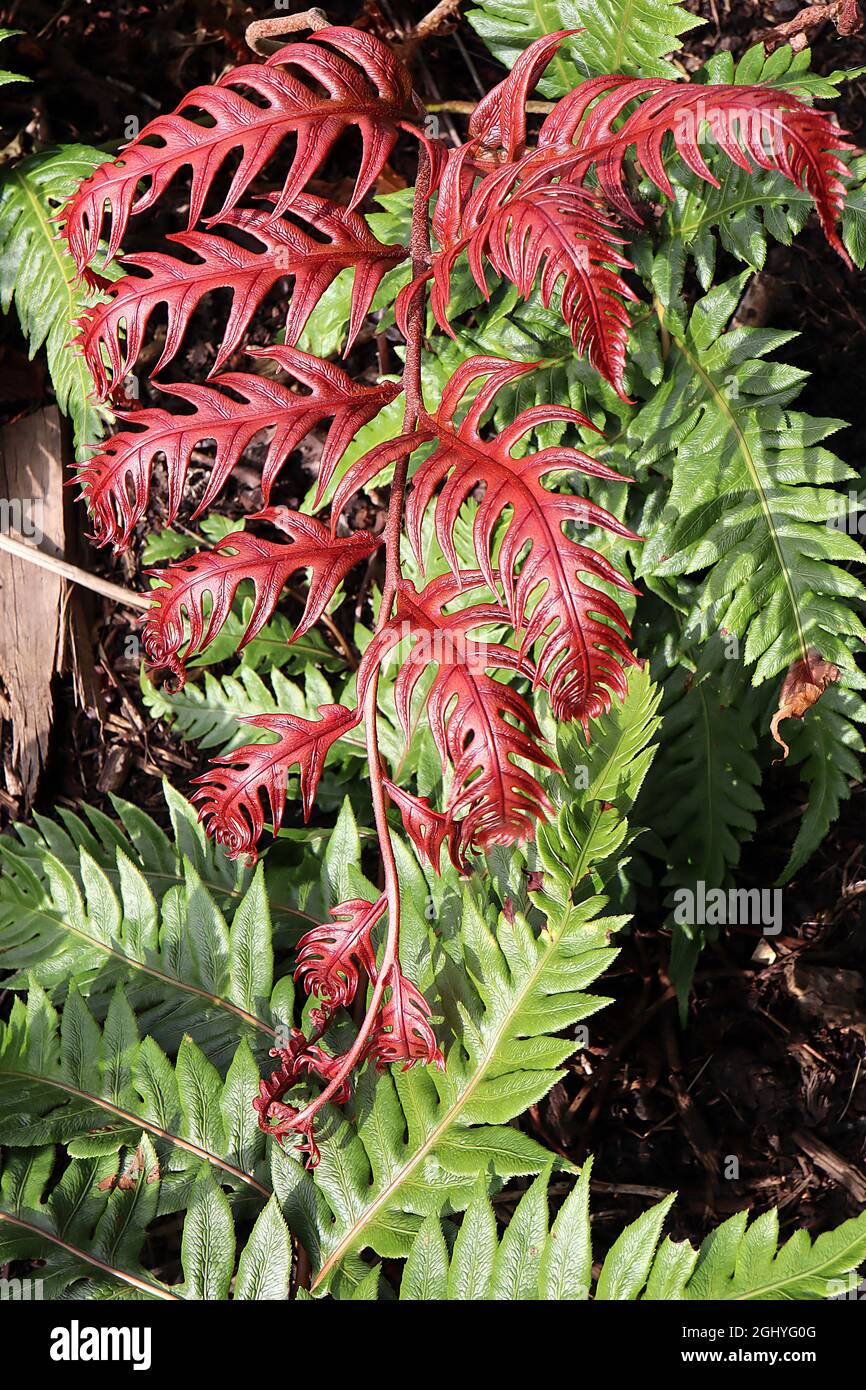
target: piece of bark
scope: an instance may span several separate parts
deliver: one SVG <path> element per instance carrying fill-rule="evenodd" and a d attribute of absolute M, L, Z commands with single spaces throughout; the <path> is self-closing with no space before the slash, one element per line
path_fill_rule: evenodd
<path fill-rule="evenodd" d="M 829 1027 L 853 1030 L 866 1039 L 866 981 L 860 972 L 835 966 L 809 965 L 801 962 L 795 957 L 786 965 L 785 978 L 788 989 L 804 1013 Z"/>
<path fill-rule="evenodd" d="M 52 678 L 59 662 L 63 582 L 57 575 L 0 551 L 0 673 L 12 726 L 12 768 L 17 772 L 25 802 L 31 804 L 47 756 L 53 717 Z M 22 536 L 56 558 L 62 558 L 64 549 L 64 482 L 63 431 L 59 412 L 53 407 L 33 414 L 0 429 L 0 522 L 8 534 Z"/>
<path fill-rule="evenodd" d="M 814 1164 L 837 1184 L 847 1190 L 858 1206 L 862 1207 L 866 1202 L 866 1176 L 811 1132 L 804 1130 L 795 1130 L 792 1134 L 793 1142 L 811 1158 Z"/>

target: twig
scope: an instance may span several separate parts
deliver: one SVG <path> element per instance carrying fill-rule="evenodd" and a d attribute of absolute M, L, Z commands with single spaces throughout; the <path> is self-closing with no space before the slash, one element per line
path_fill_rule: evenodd
<path fill-rule="evenodd" d="M 427 111 L 431 113 L 441 112 L 459 114 L 471 116 L 479 103 L 470 101 L 458 100 L 444 101 L 425 103 Z M 525 103 L 525 110 L 530 114 L 546 115 L 553 111 L 555 103 L 551 102 L 530 100 Z"/>
<path fill-rule="evenodd" d="M 852 1099 L 856 1090 L 862 1067 L 863 1059 L 861 1056 L 858 1060 L 854 1078 L 849 1093 L 846 1103 L 839 1117 L 839 1124 L 846 1115 L 851 1104 Z"/>
<path fill-rule="evenodd" d="M 453 16 L 460 8 L 461 0 L 440 0 L 413 28 L 408 37 L 409 42 L 413 43 L 418 42 L 437 33 L 445 22 Z"/>
<path fill-rule="evenodd" d="M 0 532 L 0 549 L 38 567 L 52 572 L 70 581 L 110 599 L 119 604 L 145 611 L 151 607 L 151 600 L 149 596 L 130 590 L 92 574 L 68 562 L 50 555 L 25 542 Z"/>
<path fill-rule="evenodd" d="M 863 30 L 863 17 L 858 0 L 832 0 L 828 3 L 809 5 L 791 20 L 763 32 L 757 36 L 769 53 L 788 41 L 795 52 L 805 48 L 813 35 L 822 29 L 825 24 L 832 21 L 840 35 L 850 36 Z"/>
<path fill-rule="evenodd" d="M 295 15 L 287 15 L 254 21 L 245 29 L 245 41 L 253 52 L 261 56 L 269 56 L 282 46 L 279 41 L 281 37 L 303 30 L 319 31 L 330 26 L 330 21 L 324 11 L 318 7 L 314 7 Z"/>

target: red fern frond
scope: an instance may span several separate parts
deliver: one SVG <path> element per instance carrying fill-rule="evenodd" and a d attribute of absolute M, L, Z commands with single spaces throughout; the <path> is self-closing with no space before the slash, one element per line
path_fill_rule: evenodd
<path fill-rule="evenodd" d="M 477 105 L 469 121 L 469 135 L 479 151 L 503 151 L 506 159 L 512 162 L 523 153 L 526 143 L 526 101 L 563 39 L 584 31 L 578 27 L 545 35 L 531 43 L 518 57 L 507 77 L 490 91 Z"/>
<path fill-rule="evenodd" d="M 356 461 L 341 481 L 333 498 L 332 527 L 351 496 L 391 461 L 436 438 L 438 444 L 415 475 L 406 510 L 407 531 L 419 561 L 422 554 L 422 521 L 441 484 L 435 507 L 436 536 L 454 574 L 460 570 L 452 533 L 461 507 L 479 483 L 486 487 L 474 521 L 475 552 L 487 585 L 495 590 L 498 569 L 510 621 L 523 635 L 523 654 L 543 637 L 534 682 L 547 684 L 556 717 L 587 722 L 609 708 L 612 692 L 623 695 L 627 684 L 623 668 L 635 660 L 625 640 L 631 633 L 619 606 L 602 590 L 586 582 L 583 575 L 628 592 L 636 591 L 603 556 L 565 535 L 566 523 L 587 527 L 598 526 L 631 540 L 638 537 L 609 513 L 584 497 L 548 491 L 541 482 L 549 473 L 568 471 L 622 482 L 622 476 L 580 451 L 560 446 L 515 460 L 511 450 L 531 429 L 556 421 L 587 427 L 592 422 L 572 408 L 543 405 L 522 412 L 510 426 L 492 439 L 482 438 L 481 425 L 499 389 L 535 365 L 477 356 L 462 363 L 450 380 L 435 415 L 423 414 L 417 431 L 378 446 Z M 481 377 L 487 378 L 459 425 L 454 420 L 470 387 Z M 508 519 L 494 566 L 494 540 L 504 513 Z"/>
<path fill-rule="evenodd" d="M 245 718 L 241 721 L 279 735 L 274 743 L 246 745 L 214 760 L 214 767 L 194 781 L 201 786 L 191 798 L 199 805 L 199 815 L 208 832 L 232 859 L 245 854 L 252 861 L 265 824 L 264 804 L 269 807 L 275 835 L 281 826 L 285 807 L 287 774 L 294 765 L 300 768 L 300 788 L 305 821 L 309 816 L 327 753 L 334 742 L 359 725 L 360 714 L 341 705 L 322 705 L 318 707 L 319 720 L 309 720 L 290 714 L 263 714 Z"/>
<path fill-rule="evenodd" d="M 318 240 L 286 218 L 276 220 L 264 209 L 239 209 L 222 216 L 220 223 L 258 241 L 260 249 L 255 250 L 212 232 L 193 231 L 169 236 L 167 240 L 196 255 L 196 262 L 157 252 L 124 256 L 124 264 L 145 273 L 125 276 L 108 287 L 107 301 L 94 305 L 81 320 L 78 341 L 101 397 L 108 396 L 138 359 L 150 317 L 161 304 L 167 308 L 166 343 L 152 373 L 156 373 L 177 355 L 194 310 L 205 296 L 222 288 L 232 290 L 231 308 L 211 371 L 216 373 L 238 347 L 253 314 L 277 282 L 287 275 L 295 277 L 285 325 L 286 342 L 293 346 L 321 296 L 344 268 L 355 267 L 347 351 L 355 340 L 383 275 L 408 255 L 404 246 L 385 246 L 373 236 L 362 216 L 321 199 L 299 194 L 291 210 L 329 240 Z"/>
<path fill-rule="evenodd" d="M 239 648 L 251 641 L 272 614 L 287 579 L 298 570 L 309 569 L 311 578 L 304 612 L 291 640 L 303 635 L 320 618 L 337 587 L 355 564 L 372 554 L 382 540 L 368 531 L 357 531 L 346 537 L 333 539 L 325 526 L 314 518 L 282 508 L 269 508 L 256 518 L 270 522 L 290 536 L 291 544 L 271 542 L 245 531 L 228 534 L 213 547 L 167 567 L 150 571 L 165 586 L 152 591 L 152 606 L 147 612 L 143 630 L 143 641 L 148 661 L 155 668 L 167 668 L 182 686 L 186 662 L 213 640 L 227 619 L 240 585 L 249 579 L 254 587 L 254 603 Z"/>
<path fill-rule="evenodd" d="M 526 657 L 501 644 L 474 640 L 469 634 L 478 629 L 508 621 L 507 610 L 492 602 L 446 612 L 448 604 L 486 583 L 481 571 L 440 576 L 418 593 L 409 581 L 399 581 L 395 616 L 375 637 L 365 653 L 357 678 L 360 696 L 373 669 L 391 649 L 407 637 L 410 650 L 404 656 L 394 684 L 395 707 L 406 736 L 410 736 L 412 699 L 421 676 L 436 668 L 426 699 L 426 714 L 445 771 L 450 765 L 453 774 L 446 811 L 449 827 L 455 826 L 454 854 L 459 863 L 471 852 L 497 844 L 509 844 L 531 837 L 535 820 L 551 812 L 551 803 L 535 776 L 513 760 L 520 759 L 551 770 L 557 767 L 537 743 L 542 736 L 531 708 L 514 689 L 489 675 L 488 669 L 503 669 L 535 680 L 535 669 Z"/>
<path fill-rule="evenodd" d="M 252 1106 L 257 1115 L 260 1129 L 279 1142 L 290 1134 L 296 1141 L 299 1136 L 294 1121 L 299 1112 L 297 1108 L 282 1101 L 285 1094 L 307 1076 L 313 1075 L 325 1081 L 331 1080 L 339 1071 L 343 1058 L 328 1055 L 317 1043 L 307 1040 L 300 1029 L 291 1028 L 287 1046 L 270 1049 L 270 1056 L 279 1058 L 279 1064 L 268 1080 L 260 1079 L 259 1095 L 253 1099 Z M 306 1155 L 311 1167 L 319 1162 L 319 1151 L 310 1127 L 303 1131 L 298 1151 Z M 349 1079 L 345 1079 L 333 1095 L 334 1104 L 343 1105 L 349 1098 L 352 1091 Z"/>
<path fill-rule="evenodd" d="M 532 429 L 556 420 L 588 427 L 588 419 L 569 407 L 538 406 L 520 413 L 511 425 L 491 439 L 483 439 L 479 428 L 500 387 L 532 367 L 493 358 L 470 358 L 455 372 L 429 425 L 440 441 L 415 481 L 407 507 L 407 530 L 420 558 L 422 518 L 441 484 L 435 507 L 436 536 L 454 573 L 460 569 L 452 534 L 461 507 L 479 483 L 486 485 L 472 529 L 477 558 L 488 585 L 495 586 L 494 541 L 499 538 L 497 565 L 510 618 L 516 630 L 524 633 L 524 652 L 542 637 L 535 682 L 546 681 L 556 717 L 587 722 L 610 707 L 611 691 L 623 696 L 627 685 L 623 667 L 635 661 L 625 639 L 631 634 L 620 608 L 607 594 L 584 581 L 585 575 L 629 592 L 637 592 L 602 555 L 568 538 L 563 528 L 570 522 L 583 527 L 596 526 L 630 539 L 638 538 L 616 518 L 586 498 L 548 491 L 541 483 L 548 474 L 565 471 L 620 481 L 620 474 L 573 448 L 555 447 L 514 459 L 511 450 Z M 454 418 L 472 384 L 487 376 L 460 425 Z M 508 518 L 500 537 L 498 528 L 505 514 Z"/>
<path fill-rule="evenodd" d="M 481 183 L 472 197 L 454 213 L 458 231 L 452 241 L 445 232 L 444 249 L 432 257 L 431 307 L 441 328 L 454 337 L 448 316 L 452 272 L 461 253 L 466 250 L 471 273 L 486 298 L 490 297 L 484 268 L 486 262 L 499 275 L 511 281 L 527 299 L 538 279 L 542 302 L 548 308 L 557 290 L 561 296 L 561 311 L 579 352 L 623 394 L 622 380 L 630 318 L 625 304 L 638 298 L 616 270 L 632 268 L 620 249 L 624 242 L 599 197 L 587 190 L 552 181 L 524 192 L 523 185 L 503 200 L 491 196 L 493 183 L 500 179 L 506 185 L 514 180 L 491 175 Z M 397 317 L 405 331 L 407 308 L 420 283 L 416 281 L 401 292 Z M 438 207 L 447 215 L 447 190 L 443 189 Z"/>
<path fill-rule="evenodd" d="M 372 930 L 386 911 L 386 900 L 383 896 L 373 904 L 364 900 L 353 900 L 342 903 L 331 909 L 331 921 L 314 927 L 300 939 L 295 978 L 302 983 L 307 993 L 317 995 L 331 1009 L 348 1004 L 356 995 L 360 969 L 372 979 L 376 977 L 375 951 L 371 939 Z"/>
<path fill-rule="evenodd" d="M 401 971 L 396 962 L 388 973 L 389 997 L 383 1004 L 369 1039 L 366 1055 L 375 1060 L 377 1070 L 382 1071 L 385 1066 L 402 1062 L 404 1071 L 417 1063 L 434 1064 L 442 1071 L 445 1067 L 445 1062 L 430 1021 L 430 1006 L 418 989 Z"/>
<path fill-rule="evenodd" d="M 390 798 L 400 811 L 404 829 L 420 854 L 426 858 L 436 873 L 440 873 L 441 849 L 446 843 L 450 859 L 459 872 L 468 872 L 469 864 L 464 848 L 460 843 L 459 827 L 448 816 L 431 807 L 427 798 L 418 797 L 401 788 L 386 778 L 384 784 Z"/>
<path fill-rule="evenodd" d="M 243 152 L 217 219 L 230 211 L 290 134 L 296 136 L 296 148 L 272 214 L 277 216 L 288 208 L 327 157 L 338 137 L 356 128 L 362 140 L 362 156 L 350 207 L 356 207 L 380 174 L 402 129 L 411 132 L 437 154 L 427 137 L 413 123 L 420 110 L 407 69 L 380 40 L 355 28 L 334 27 L 318 31 L 308 42 L 287 44 L 263 63 L 245 64 L 225 74 L 213 85 L 192 89 L 174 112 L 149 122 L 116 162 L 102 165 L 84 182 L 64 212 L 66 236 L 79 270 L 96 256 L 107 213 L 111 212 L 108 258 L 117 254 L 130 216 L 152 207 L 182 168 L 190 167 L 192 175 L 188 227 L 198 221 L 219 168 L 236 149 Z"/>
<path fill-rule="evenodd" d="M 641 219 L 625 187 L 625 158 L 630 152 L 663 194 L 673 198 L 663 141 L 671 135 L 677 152 L 696 175 L 718 187 L 699 147 L 705 124 L 713 140 L 739 168 L 776 170 L 813 197 L 827 238 L 849 265 L 836 225 L 844 204 L 846 168 L 838 153 L 852 148 L 830 113 L 816 110 L 779 88 L 689 84 L 667 80 L 601 76 L 587 81 L 559 101 L 542 125 L 536 148 L 526 149 L 525 96 L 567 31 L 539 39 L 524 52 L 510 75 L 476 110 L 469 132 L 475 137 L 448 156 L 432 225 L 439 245 L 429 270 L 400 292 L 397 318 L 405 333 L 408 309 L 424 281 L 433 278 L 431 306 L 438 323 L 447 333 L 451 276 L 458 258 L 466 251 L 473 276 L 485 295 L 484 261 L 527 296 L 538 277 L 545 305 L 558 287 L 563 294 L 563 314 L 579 347 L 620 392 L 629 319 L 624 302 L 636 298 L 615 270 L 629 267 L 604 204 L 637 222 Z M 593 170 L 599 188 L 591 194 L 583 187 Z"/>
<path fill-rule="evenodd" d="M 206 439 L 215 442 L 215 455 L 207 487 L 192 517 L 204 513 L 221 490 L 245 450 L 260 431 L 273 428 L 262 470 L 262 494 L 267 507 L 272 486 L 290 454 L 308 433 L 330 417 L 331 423 L 320 458 L 319 489 L 321 493 L 353 435 L 400 392 L 400 384 L 384 381 L 374 386 L 356 382 L 337 365 L 290 347 L 248 348 L 249 355 L 269 359 L 309 390 L 307 395 L 295 391 L 269 377 L 248 373 L 223 373 L 208 386 L 163 384 L 161 390 L 193 406 L 192 413 L 174 414 L 159 407 L 116 413 L 126 427 L 107 440 L 96 455 L 80 465 L 77 476 L 93 523 L 97 545 L 113 543 L 116 550 L 124 549 L 148 504 L 154 461 L 163 456 L 167 475 L 166 525 L 174 522 L 181 504 L 191 452 Z"/>
<path fill-rule="evenodd" d="M 629 152 L 667 198 L 674 195 L 665 166 L 664 141 L 669 133 L 681 158 L 697 176 L 717 187 L 718 183 L 699 149 L 705 121 L 712 139 L 734 164 L 750 173 L 754 164 L 765 170 L 777 170 L 814 199 L 827 240 L 850 266 L 836 226 L 844 205 L 846 167 L 837 152 L 852 149 L 832 114 L 806 105 L 797 96 L 774 87 L 685 84 L 670 80 L 600 77 L 587 82 L 559 101 L 543 124 L 539 136 L 537 157 L 572 182 L 583 182 L 593 168 L 603 197 L 624 215 L 641 220 L 625 187 L 624 158 Z M 641 103 L 617 126 L 613 126 L 636 99 Z"/>
<path fill-rule="evenodd" d="M 512 282 L 527 299 L 538 277 L 542 303 L 549 308 L 556 290 L 561 294 L 561 311 L 578 351 L 621 392 L 630 320 L 625 301 L 637 302 L 637 297 L 613 267 L 632 268 L 619 249 L 624 243 L 600 200 L 586 190 L 557 183 L 511 199 L 482 220 L 467 242 L 469 263 L 475 281 L 488 297 L 483 267 L 485 258 L 497 273 Z M 435 311 L 444 318 L 450 286 L 444 290 L 439 278 L 430 297 Z M 467 226 L 474 227 L 470 214 Z"/>

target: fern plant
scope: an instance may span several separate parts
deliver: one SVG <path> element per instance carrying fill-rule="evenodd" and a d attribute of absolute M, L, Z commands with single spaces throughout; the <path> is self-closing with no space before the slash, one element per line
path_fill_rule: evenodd
<path fill-rule="evenodd" d="M 225 285 L 234 297 L 208 385 L 171 388 L 192 410 L 139 412 L 78 474 L 101 542 L 122 547 L 146 509 L 154 456 L 166 457 L 171 521 L 180 506 L 190 450 L 202 437 L 216 440 L 216 456 L 201 509 L 216 499 L 241 451 L 266 421 L 278 424 L 263 468 L 261 520 L 282 537 L 274 541 L 245 530 L 227 535 L 209 550 L 162 569 L 144 630 L 148 657 L 182 683 L 186 661 L 206 648 L 229 618 L 240 584 L 252 582 L 255 597 L 240 646 L 260 633 L 289 577 L 306 569 L 312 580 L 297 636 L 308 633 L 353 565 L 372 556 L 383 539 L 365 532 L 338 534 L 338 520 L 353 496 L 382 474 L 391 480 L 383 585 L 376 628 L 356 671 L 354 703 L 321 703 L 316 718 L 286 710 L 253 715 L 249 722 L 274 738 L 225 752 L 195 795 L 208 830 L 234 854 L 253 855 L 268 813 L 275 832 L 284 818 L 287 771 L 296 766 L 306 818 L 330 747 L 363 725 L 384 886 L 379 896 L 346 899 L 301 942 L 298 976 L 316 1000 L 311 1035 L 293 1034 L 257 1104 L 261 1127 L 279 1139 L 295 1136 L 315 1163 L 314 1121 L 330 1100 L 347 1100 L 351 1074 L 360 1063 L 445 1064 L 425 998 L 400 965 L 400 879 L 386 808 L 391 799 L 418 854 L 439 868 L 443 852 L 464 873 L 476 853 L 529 839 L 554 806 L 541 776 L 555 766 L 519 684 L 545 689 L 555 719 L 589 725 L 625 694 L 633 654 L 619 597 L 634 588 L 602 551 L 572 539 L 569 524 L 633 543 L 635 532 L 579 489 L 550 489 L 551 474 L 616 486 L 620 475 L 588 452 L 556 442 L 533 453 L 528 436 L 557 426 L 590 431 L 591 419 L 573 406 L 550 402 L 487 422 L 501 393 L 527 374 L 527 364 L 482 354 L 460 363 L 435 406 L 425 399 L 422 382 L 426 295 L 437 324 L 451 335 L 452 274 L 464 254 L 478 293 L 489 295 L 486 267 L 529 299 L 537 282 L 543 307 L 561 315 L 574 344 L 623 400 L 631 301 L 620 219 L 636 218 L 625 158 L 671 198 L 668 140 L 694 177 L 714 182 L 698 143 L 706 129 L 736 168 L 774 171 L 814 198 L 828 240 L 848 260 L 836 224 L 844 206 L 845 140 L 832 119 L 779 86 L 682 84 L 667 77 L 592 76 L 562 97 L 530 141 L 525 100 L 569 34 L 543 35 L 520 55 L 511 74 L 476 108 L 466 145 L 451 151 L 427 134 L 409 73 L 383 43 L 355 29 L 327 28 L 189 94 L 175 113 L 152 121 L 116 162 L 96 169 L 64 211 L 64 233 L 82 273 L 97 253 L 108 218 L 107 256 L 118 252 L 128 220 L 161 199 L 178 169 L 192 169 L 189 229 L 176 237 L 197 263 L 148 252 L 127 259 L 133 268 L 81 322 L 79 344 L 103 396 L 109 396 L 138 356 L 152 311 L 166 304 L 169 324 L 159 367 L 174 358 L 191 312 L 205 292 Z M 412 270 L 394 305 L 407 344 L 401 382 L 363 383 L 295 346 L 315 303 L 347 265 L 355 266 L 349 328 L 350 345 L 383 277 L 408 256 Z M 394 781 L 383 768 L 377 716 L 381 669 L 399 652 L 393 699 L 407 739 L 420 698 L 447 779 L 440 807 Z M 356 212 L 402 132 L 417 143 L 419 161 L 408 245 L 380 243 Z M 220 373 L 278 272 L 294 277 L 283 346 L 266 354 L 305 390 L 298 394 L 258 374 Z M 286 452 L 322 421 L 331 421 L 312 510 L 330 499 L 330 523 L 269 503 Z M 335 142 L 352 125 L 361 133 L 361 164 L 350 205 L 342 210 L 303 191 Z M 779 558 L 780 596 L 761 625 L 764 661 L 780 671 L 811 635 L 798 620 L 783 553 Z M 357 1035 L 339 1055 L 321 1048 L 336 1009 L 350 1002 L 362 977 L 373 986 Z M 428 518 L 448 568 L 417 587 L 400 570 L 404 508 L 408 540 L 419 562 Z M 289 133 L 298 141 L 281 189 L 256 207 L 241 206 L 253 180 Z M 351 437 L 400 394 L 404 400 L 401 432 L 342 462 Z M 238 147 L 244 153 L 222 202 L 198 229 L 218 167 Z M 486 489 L 472 519 L 473 560 L 461 565 L 453 533 L 477 484 Z M 818 592 L 824 645 L 852 627 Z M 717 307 L 699 320 L 690 371 L 720 325 Z M 325 1083 L 317 1096 L 300 1107 L 284 1099 L 310 1073 Z M 730 563 L 717 566 L 710 598 L 721 605 Z M 253 240 L 258 251 L 220 234 L 219 227 Z"/>
<path fill-rule="evenodd" d="M 845 260 L 863 258 L 862 192 L 854 153 L 831 117 L 809 103 L 834 94 L 843 75 L 819 80 L 791 51 L 723 57 L 688 84 L 667 60 L 694 21 L 674 0 L 579 6 L 584 29 L 546 35 L 528 12 L 497 0 L 472 17 L 513 69 L 474 115 L 458 149 L 432 138 L 408 72 L 384 44 L 358 29 L 325 28 L 264 62 L 242 65 L 155 121 L 111 164 L 97 154 L 61 219 L 68 250 L 49 236 L 66 152 L 19 167 L 7 246 L 31 247 L 27 186 L 49 211 L 39 222 L 45 247 L 63 276 L 53 283 L 51 369 L 94 381 L 78 441 L 90 443 L 145 346 L 155 314 L 168 324 L 154 382 L 165 404 L 119 412 L 120 429 L 77 470 L 98 543 L 126 548 L 141 530 L 161 460 L 168 482 L 167 529 L 149 537 L 154 599 L 143 628 L 150 665 L 174 676 L 166 688 L 143 676 L 144 698 L 182 736 L 220 754 L 193 798 L 166 788 L 169 835 L 138 807 L 114 798 L 115 820 L 91 807 L 35 819 L 0 839 L 0 968 L 17 999 L 0 1030 L 0 1264 L 37 1264 L 49 1298 L 649 1300 L 827 1298 L 866 1260 L 866 1215 L 812 1241 L 804 1230 L 780 1246 L 775 1212 L 725 1221 L 698 1249 L 661 1237 L 673 1196 L 634 1221 L 612 1245 L 595 1275 L 589 1217 L 591 1159 L 580 1170 L 515 1123 L 565 1076 L 578 1028 L 607 1002 L 596 983 L 615 958 L 634 846 L 660 854 L 668 888 L 727 879 L 759 812 L 762 751 L 780 680 L 803 660 L 832 663 L 840 677 L 791 738 L 815 791 L 787 872 L 802 864 L 837 810 L 857 769 L 861 587 L 846 568 L 860 548 L 826 524 L 853 474 L 824 447 L 836 425 L 791 410 L 801 375 L 770 357 L 786 335 L 730 327 L 745 276 L 715 286 L 715 240 L 757 269 L 770 236 L 789 240 L 816 204 L 828 239 Z M 206 439 L 214 445 L 198 517 L 218 500 L 246 450 L 268 429 L 261 474 L 264 509 L 241 526 L 211 514 L 195 554 L 175 528 L 194 451 Z M 177 251 L 122 256 L 126 274 L 105 270 L 120 253 L 128 224 L 192 172 L 188 227 L 173 237 Z M 194 309 L 215 290 L 230 290 L 208 383 L 166 383 Z M 406 342 L 402 375 L 375 379 L 327 359 L 361 344 L 366 318 L 398 326 Z M 372 628 L 359 615 L 353 649 L 321 635 L 354 567 L 382 565 Z M 337 140 L 353 129 L 362 146 L 359 173 L 347 208 L 307 188 Z M 296 512 L 276 503 L 285 465 L 311 431 L 325 438 L 315 489 Z M 379 199 L 379 213 L 362 211 L 398 138 L 419 152 L 415 187 Z M 239 355 L 256 308 L 292 278 L 281 342 Z M 351 501 L 374 484 L 391 487 L 384 535 L 351 528 Z M 34 342 L 49 311 L 16 261 L 8 285 Z M 682 933 L 674 941 L 674 974 L 684 1000 L 700 934 Z M 255 186 L 288 137 L 294 142 L 280 188 Z M 533 138 L 527 102 L 535 85 L 557 100 Z M 157 1270 L 148 1237 L 171 1217 L 178 1236 Z M 76 317 L 79 354 L 52 349 Z M 276 609 L 281 594 L 304 605 L 296 623 Z M 744 660 L 725 660 L 726 639 L 742 641 Z M 335 824 L 309 823 L 314 799 Z M 205 667 L 202 686 L 185 683 L 188 668 Z M 690 264 L 705 294 L 686 293 Z"/>
<path fill-rule="evenodd" d="M 738 1213 L 714 1231 L 697 1250 L 686 1241 L 659 1240 L 674 1197 L 661 1201 L 623 1231 L 605 1257 L 594 1279 L 589 1206 L 592 1162 L 588 1161 L 548 1230 L 548 1175 L 541 1175 L 523 1194 L 500 1241 L 487 1192 L 479 1188 L 450 1247 L 438 1217 L 429 1218 L 420 1230 L 401 1274 L 400 1300 L 519 1300 L 575 1301 L 593 1296 L 596 1301 L 757 1301 L 825 1297 L 844 1286 L 844 1276 L 856 1267 L 866 1248 L 866 1224 L 860 1216 L 811 1243 L 803 1231 L 778 1250 L 778 1217 L 774 1209 L 749 1224 L 747 1212 Z M 372 1285 L 379 1274 L 375 1269 L 367 1278 Z"/>
<path fill-rule="evenodd" d="M 291 975 L 271 987 L 271 948 L 279 961 L 298 906 L 280 906 L 280 882 L 261 864 L 252 872 L 203 839 L 192 808 L 170 789 L 171 837 L 135 806 L 116 801 L 117 821 L 94 810 L 18 829 L 0 842 L 0 961 L 16 971 L 6 981 L 20 996 L 0 1034 L 0 1259 L 23 1271 L 35 1263 L 49 1299 L 282 1300 L 289 1296 L 356 1300 L 397 1295 L 405 1299 L 814 1299 L 834 1293 L 866 1257 L 866 1216 L 811 1241 L 802 1231 L 777 1251 L 778 1225 L 772 1211 L 748 1225 L 745 1212 L 721 1225 L 699 1250 L 660 1238 L 672 1198 L 645 1213 L 615 1241 L 595 1282 L 589 1222 L 590 1162 L 579 1173 L 509 1121 L 550 1090 L 574 1047 L 573 1026 L 605 1004 L 592 987 L 615 954 L 606 897 L 637 832 L 627 819 L 653 758 L 659 697 L 645 672 L 634 672 L 626 700 L 598 721 L 587 768 L 587 790 L 566 800 L 535 846 L 513 849 L 485 875 L 421 869 L 402 840 L 395 840 L 404 888 L 404 958 L 417 985 L 436 997 L 447 1070 L 367 1070 L 343 1108 L 327 1107 L 320 1131 L 321 1161 L 311 1170 L 294 1151 L 269 1143 L 254 1119 L 261 1057 L 277 1030 L 289 1036 L 295 1018 Z M 326 857 L 322 895 L 377 895 L 361 871 L 359 845 L 344 834 L 341 854 Z M 490 1191 L 532 1178 L 501 1237 L 490 1202 Z M 147 1256 L 148 1234 L 171 1218 L 181 1229 L 157 1273 Z M 355 1026 L 341 1009 L 329 1025 L 328 1045 L 346 1044 Z M 577 750 L 566 725 L 557 739 L 557 758 L 570 775 Z M 310 1267 L 309 1288 L 293 1279 L 292 1236 Z M 292 876 L 308 886 L 315 873 L 313 855 Z M 436 896 L 435 930 L 422 906 L 428 892 Z M 553 1169 L 556 1198 L 568 1193 L 551 1224 Z"/>

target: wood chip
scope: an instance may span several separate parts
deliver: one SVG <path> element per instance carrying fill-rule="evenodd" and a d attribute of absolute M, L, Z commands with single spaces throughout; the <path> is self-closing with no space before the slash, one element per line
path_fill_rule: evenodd
<path fill-rule="evenodd" d="M 48 754 L 53 715 L 52 680 L 59 657 L 63 580 L 56 574 L 8 554 L 0 552 L 0 670 L 13 731 L 12 767 L 18 772 L 25 801 L 31 803 Z M 56 407 L 34 413 L 0 430 L 0 498 L 4 499 L 4 512 L 0 518 L 4 531 L 33 541 L 39 549 L 60 559 L 64 550 L 64 467 L 61 420 Z"/>

